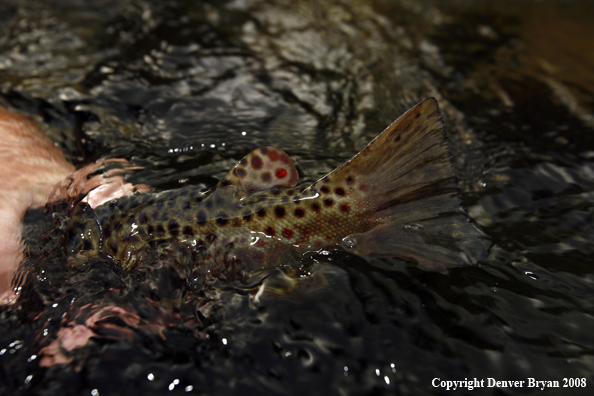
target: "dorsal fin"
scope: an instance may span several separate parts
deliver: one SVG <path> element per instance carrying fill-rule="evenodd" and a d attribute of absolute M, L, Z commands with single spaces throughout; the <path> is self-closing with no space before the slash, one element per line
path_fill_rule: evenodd
<path fill-rule="evenodd" d="M 219 186 L 235 185 L 237 188 L 237 195 L 244 196 L 252 194 L 258 191 L 266 190 L 278 187 L 293 187 L 297 184 L 298 178 L 298 174 L 292 161 L 284 151 L 273 147 L 263 147 L 255 150 L 250 153 L 237 163 L 224 178 L 220 181 Z"/>
<path fill-rule="evenodd" d="M 427 267 L 438 268 L 477 263 L 485 259 L 485 250 L 476 228 L 470 222 L 462 206 L 456 177 L 449 149 L 444 125 L 436 100 L 431 98 L 420 103 L 401 116 L 356 156 L 314 184 L 341 182 L 359 188 L 348 197 L 357 203 L 350 206 L 360 208 L 360 217 L 369 221 L 374 225 L 368 231 L 349 235 L 345 240 L 345 246 L 356 254 L 364 256 L 397 257 L 416 261 Z"/>

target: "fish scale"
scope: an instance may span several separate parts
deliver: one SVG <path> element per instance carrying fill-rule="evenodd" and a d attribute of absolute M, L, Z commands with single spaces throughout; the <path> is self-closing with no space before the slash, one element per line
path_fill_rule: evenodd
<path fill-rule="evenodd" d="M 142 194 L 115 200 L 94 209 L 85 206 L 73 218 L 67 233 L 66 250 L 73 265 L 98 255 L 109 256 L 127 270 L 159 260 L 181 260 L 215 273 L 265 268 L 282 264 L 287 255 L 298 257 L 308 251 L 332 248 L 342 249 L 364 256 L 399 257 L 436 268 L 476 263 L 484 258 L 484 248 L 461 205 L 443 123 L 435 99 L 428 99 L 409 110 L 352 159 L 307 187 L 295 188 L 299 176 L 289 156 L 281 150 L 270 147 L 256 149 L 241 160 L 211 191 L 204 193 L 191 186 L 168 192 Z"/>

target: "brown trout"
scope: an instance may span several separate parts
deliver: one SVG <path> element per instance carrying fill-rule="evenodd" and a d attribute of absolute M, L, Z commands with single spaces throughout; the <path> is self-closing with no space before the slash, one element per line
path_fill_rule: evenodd
<path fill-rule="evenodd" d="M 436 100 L 431 98 L 420 103 L 401 116 L 352 159 L 308 186 L 297 188 L 298 174 L 288 155 L 281 150 L 270 147 L 256 149 L 245 157 L 209 192 L 204 193 L 194 186 L 165 192 L 140 194 L 113 200 L 94 209 L 83 204 L 65 233 L 67 252 L 73 265 L 97 256 L 113 259 L 126 270 L 161 260 L 201 267 L 211 275 L 277 266 L 290 257 L 298 258 L 306 252 L 339 249 L 361 256 L 392 257 L 415 261 L 427 267 L 436 268 L 475 264 L 484 258 L 484 246 L 462 207 L 444 125 Z"/>

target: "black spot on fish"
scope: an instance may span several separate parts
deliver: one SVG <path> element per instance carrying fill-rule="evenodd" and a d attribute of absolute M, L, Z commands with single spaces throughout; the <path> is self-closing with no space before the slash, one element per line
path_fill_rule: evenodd
<path fill-rule="evenodd" d="M 104 238 L 108 239 L 111 235 L 111 227 L 110 227 L 106 225 L 102 227 Z"/>
<path fill-rule="evenodd" d="M 83 245 L 82 249 L 85 251 L 89 251 L 93 249 L 93 244 L 88 240 L 83 240 Z"/>
<path fill-rule="evenodd" d="M 242 158 L 239 162 L 240 164 L 244 166 L 247 165 L 247 160 L 246 158 Z"/>
<path fill-rule="evenodd" d="M 300 198 L 299 196 L 295 196 L 294 195 L 293 200 L 295 204 L 299 204 L 300 202 Z"/>
<path fill-rule="evenodd" d="M 400 135 L 397 135 L 394 139 L 394 141 L 399 141 L 400 139 Z M 417 114 L 417 118 L 419 115 L 421 114 Z"/>
<path fill-rule="evenodd" d="M 115 254 L 117 254 L 118 250 L 118 246 L 116 241 L 112 239 L 111 239 L 108 244 L 109 249 Z"/>
<path fill-rule="evenodd" d="M 263 162 L 261 158 L 259 156 L 255 155 L 254 155 L 251 160 L 251 165 L 254 169 L 258 170 L 262 168 L 263 164 Z"/>
<path fill-rule="evenodd" d="M 326 186 L 322 186 L 320 189 L 322 193 L 329 193 L 330 191 L 330 189 Z"/>
<path fill-rule="evenodd" d="M 269 182 L 272 178 L 271 174 L 268 172 L 264 172 L 266 173 L 263 173 L 261 177 L 264 182 Z"/>
<path fill-rule="evenodd" d="M 134 224 L 136 221 L 136 220 L 134 216 L 130 216 L 127 220 L 127 223 L 130 225 Z"/>
<path fill-rule="evenodd" d="M 183 235 L 187 237 L 193 237 L 194 235 L 194 230 L 189 226 L 185 226 L 183 230 Z"/>
<path fill-rule="evenodd" d="M 123 226 L 121 222 L 117 222 L 114 228 L 116 232 L 119 232 Z"/>
<path fill-rule="evenodd" d="M 148 222 L 148 218 L 145 212 L 140 212 L 138 216 L 139 223 L 142 224 L 146 224 Z"/>
<path fill-rule="evenodd" d="M 303 218 L 305 215 L 305 211 L 303 209 L 299 208 L 297 208 L 294 213 L 297 218 Z"/>
<path fill-rule="evenodd" d="M 197 240 L 196 243 L 196 250 L 204 250 L 206 246 L 205 242 L 202 240 Z"/>
<path fill-rule="evenodd" d="M 333 200 L 331 198 L 328 198 L 324 199 L 324 205 L 328 207 L 332 206 L 333 204 Z"/>
<path fill-rule="evenodd" d="M 122 241 L 128 243 L 135 243 L 139 241 L 138 237 L 135 235 L 127 234 L 122 237 Z"/>
<path fill-rule="evenodd" d="M 170 233 L 172 236 L 176 236 L 178 235 L 180 230 L 179 228 L 179 224 L 174 220 L 170 220 L 168 224 L 168 229 Z"/>
<path fill-rule="evenodd" d="M 267 235 L 270 236 L 274 236 L 274 228 L 270 227 L 267 227 L 265 231 L 263 232 Z"/>
<path fill-rule="evenodd" d="M 329 181 L 329 180 L 328 176 L 325 176 L 320 180 L 325 183 Z"/>
<path fill-rule="evenodd" d="M 147 231 L 151 236 L 154 232 L 154 228 L 152 224 L 151 226 L 150 223 L 147 227 Z"/>
<path fill-rule="evenodd" d="M 231 183 L 229 179 L 223 179 L 221 182 L 221 186 L 224 187 L 231 185 Z"/>
<path fill-rule="evenodd" d="M 281 200 L 282 203 L 289 203 L 290 200 L 289 197 L 282 197 Z"/>
<path fill-rule="evenodd" d="M 352 176 L 348 176 L 346 179 L 346 181 L 348 185 L 352 185 L 354 181 L 354 178 Z"/>
<path fill-rule="evenodd" d="M 199 225 L 202 225 L 206 224 L 207 220 L 207 216 L 205 212 L 203 211 L 199 211 L 197 215 L 197 221 Z"/>
<path fill-rule="evenodd" d="M 227 214 L 223 213 L 222 213 L 218 215 L 216 219 L 216 223 L 220 226 L 225 226 L 228 222 L 228 218 Z"/>
<path fill-rule="evenodd" d="M 274 208 L 275 214 L 277 218 L 283 218 L 285 215 L 285 209 L 282 207 L 278 206 Z"/>
<path fill-rule="evenodd" d="M 252 214 L 248 212 L 243 215 L 243 219 L 247 222 L 251 221 L 252 215 Z"/>
<path fill-rule="evenodd" d="M 215 198 L 215 202 L 218 207 L 222 206 L 225 202 L 224 198 L 221 196 L 216 196 Z"/>
<path fill-rule="evenodd" d="M 129 205 L 129 209 L 133 209 L 137 207 L 139 203 L 138 199 L 131 199 Z"/>
<path fill-rule="evenodd" d="M 165 231 L 162 225 L 160 225 L 160 224 L 156 226 L 155 233 L 156 236 L 163 236 L 165 233 Z"/>
<path fill-rule="evenodd" d="M 197 198 L 196 196 L 196 200 L 195 198 L 196 203 L 201 203 L 203 201 L 203 197 L 202 196 L 198 196 Z"/>
<path fill-rule="evenodd" d="M 257 213 L 260 218 L 261 216 L 261 218 L 266 216 L 266 211 L 265 209 L 260 207 L 260 208 L 257 209 Z"/>
<path fill-rule="evenodd" d="M 345 192 L 343 188 L 341 187 L 339 187 L 335 189 L 335 193 L 340 196 L 344 196 L 345 194 Z"/>
<path fill-rule="evenodd" d="M 185 200 L 183 204 L 182 205 L 182 209 L 185 210 L 189 210 L 191 208 L 191 204 L 189 200 Z"/>
<path fill-rule="evenodd" d="M 208 233 L 205 238 L 207 242 L 212 243 L 217 239 L 217 235 L 214 233 Z"/>
<path fill-rule="evenodd" d="M 157 201 L 156 207 L 157 209 L 162 210 L 164 208 L 165 202 L 163 201 L 159 201 L 158 203 Z"/>
<path fill-rule="evenodd" d="M 350 212 L 350 208 L 348 204 L 341 204 L 340 206 L 340 210 L 344 213 L 348 213 Z"/>
<path fill-rule="evenodd" d="M 236 175 L 241 178 L 245 177 L 246 175 L 246 171 L 244 169 L 240 168 L 236 168 L 234 171 L 235 175 Z"/>
<path fill-rule="evenodd" d="M 152 219 L 156 221 L 158 221 L 160 218 L 160 212 L 155 210 L 151 215 Z"/>
<path fill-rule="evenodd" d="M 213 201 L 210 199 L 205 202 L 205 206 L 207 209 L 211 209 L 213 205 Z"/>
<path fill-rule="evenodd" d="M 260 152 L 265 155 L 269 154 L 268 153 L 268 148 L 266 147 L 262 147 L 261 149 L 260 147 Z"/>
<path fill-rule="evenodd" d="M 276 196 L 280 195 L 282 191 L 281 190 L 277 188 L 278 189 L 275 189 L 271 190 L 271 193 Z"/>
<path fill-rule="evenodd" d="M 319 213 L 320 209 L 320 205 L 317 203 L 312 203 L 311 207 L 314 212 Z"/>
<path fill-rule="evenodd" d="M 177 202 L 177 200 L 173 199 L 172 199 L 168 201 L 168 205 L 170 208 L 174 207 Z"/>

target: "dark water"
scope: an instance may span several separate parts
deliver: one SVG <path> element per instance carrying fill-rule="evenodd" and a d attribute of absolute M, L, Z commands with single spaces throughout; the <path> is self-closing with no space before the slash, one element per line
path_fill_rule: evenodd
<path fill-rule="evenodd" d="M 0 308 L 0 394 L 95 395 L 144 394 L 304 394 L 345 395 L 405 394 L 590 395 L 594 382 L 594 8 L 586 1 L 423 2 L 411 1 L 177 1 L 99 1 L 5 1 L 0 4 L 0 86 L 3 100 L 27 114 L 35 115 L 73 163 L 84 164 L 101 157 L 124 157 L 145 168 L 128 179 L 164 190 L 188 185 L 213 186 L 239 158 L 258 146 L 269 145 L 285 149 L 294 160 L 304 182 L 314 180 L 353 155 L 402 112 L 426 97 L 436 96 L 444 113 L 466 207 L 485 235 L 490 254 L 483 267 L 434 272 L 400 261 L 365 261 L 356 257 L 333 254 L 306 258 L 301 273 L 280 268 L 248 278 L 197 286 L 163 266 L 132 275 L 97 260 L 78 270 L 65 270 L 63 257 L 51 240 L 32 245 L 34 281 L 28 281 L 16 306 Z M 161 329 L 133 327 L 114 317 L 108 319 L 120 332 L 108 330 L 74 353 L 70 364 L 39 368 L 39 350 L 55 339 L 61 326 L 85 322 L 85 308 L 94 304 L 125 306 L 148 322 L 161 320 Z M 522 388 L 490 387 L 449 391 L 431 385 L 435 377 L 448 382 L 468 378 L 525 381 Z M 26 237 L 37 242 L 55 225 L 49 217 L 31 212 Z M 530 389 L 527 380 L 558 381 L 560 388 Z M 586 388 L 563 388 L 564 378 L 585 379 Z M 122 328 L 128 328 L 128 340 L 121 339 Z"/>

